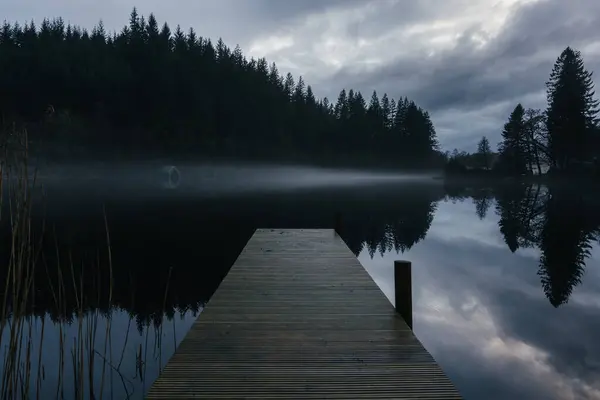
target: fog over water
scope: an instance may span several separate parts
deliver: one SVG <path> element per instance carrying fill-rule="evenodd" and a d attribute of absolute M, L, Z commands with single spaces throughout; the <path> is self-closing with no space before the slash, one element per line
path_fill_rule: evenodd
<path fill-rule="evenodd" d="M 41 389 L 55 393 L 60 382 L 66 382 L 66 399 L 72 394 L 74 368 L 67 366 L 59 379 L 56 361 L 61 353 L 70 360 L 74 337 L 78 337 L 79 304 L 85 308 L 84 331 L 95 330 L 98 351 L 114 361 L 103 384 L 114 398 L 141 398 L 218 287 L 256 228 L 337 228 L 342 238 L 389 299 L 393 299 L 393 260 L 404 259 L 412 262 L 414 332 L 466 399 L 596 399 L 600 397 L 600 300 L 600 194 L 592 187 L 518 183 L 469 185 L 437 179 L 436 174 L 404 174 L 277 165 L 155 162 L 121 165 L 96 164 L 49 166 L 40 167 L 31 226 L 34 239 L 40 238 L 44 259 L 37 272 L 36 287 L 25 315 L 35 317 L 30 337 L 44 348 L 34 347 L 33 369 L 39 360 L 47 372 Z M 0 255 L 10 254 L 10 218 L 1 218 L 0 223 Z M 62 278 L 68 283 L 58 309 L 52 290 Z M 102 386 L 102 357 L 93 359 L 95 388 Z M 111 274 L 107 268 L 107 227 L 110 234 Z M 81 282 L 84 291 L 73 291 L 73 282 Z M 106 341 L 114 347 L 103 354 Z M 88 294 L 80 304 L 78 292 Z"/>
<path fill-rule="evenodd" d="M 80 191 L 86 189 L 96 193 L 102 190 L 107 196 L 122 195 L 139 197 L 151 193 L 154 197 L 160 193 L 157 189 L 173 190 L 179 195 L 190 195 L 196 197 L 228 196 L 233 195 L 286 190 L 328 188 L 387 183 L 434 183 L 435 173 L 393 173 L 308 167 L 247 164 L 172 164 L 171 163 L 147 163 L 112 165 L 93 164 L 70 166 L 42 166 L 37 173 L 38 183 L 47 187 L 76 188 Z M 170 196 L 175 193 L 165 193 Z"/>

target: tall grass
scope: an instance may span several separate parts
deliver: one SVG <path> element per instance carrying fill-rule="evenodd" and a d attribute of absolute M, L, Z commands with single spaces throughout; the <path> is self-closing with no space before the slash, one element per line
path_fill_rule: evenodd
<path fill-rule="evenodd" d="M 64 260 L 54 234 L 56 265 L 48 265 L 42 252 L 42 242 L 47 235 L 45 223 L 40 227 L 34 227 L 33 214 L 34 193 L 43 193 L 37 185 L 37 171 L 29 165 L 28 142 L 27 132 L 13 127 L 0 133 L 0 223 L 10 223 L 11 236 L 10 251 L 7 264 L 0 273 L 6 273 L 5 286 L 2 290 L 2 307 L 0 311 L 0 350 L 2 354 L 2 378 L 0 384 L 0 397 L 4 399 L 20 398 L 24 399 L 48 397 L 47 388 L 44 384 L 48 371 L 42 357 L 46 341 L 45 336 L 49 329 L 58 330 L 58 342 L 52 350 L 58 354 L 55 364 L 47 366 L 57 378 L 55 390 L 52 397 L 58 398 L 73 397 L 79 399 L 108 397 L 105 388 L 121 384 L 128 399 L 135 391 L 134 384 L 119 371 L 126 353 L 129 328 L 134 316 L 130 317 L 124 345 L 120 352 L 120 359 L 113 360 L 112 331 L 113 269 L 111 240 L 105 211 L 104 218 L 106 242 L 103 246 L 107 262 L 103 263 L 98 252 L 93 268 L 73 259 L 71 252 Z M 58 315 L 68 314 L 66 302 L 67 294 L 75 294 L 76 312 L 75 320 L 56 323 L 49 327 L 45 315 L 38 319 L 32 311 L 36 309 L 35 299 L 36 281 L 46 280 L 50 286 L 55 309 Z M 101 271 L 108 268 L 108 301 L 102 308 L 110 311 L 104 313 L 97 308 L 92 310 L 88 308 L 89 300 L 95 295 L 96 305 L 101 302 L 100 288 L 96 294 L 84 291 L 84 274 L 97 273 L 97 281 L 101 281 Z M 145 375 L 145 355 L 148 347 L 142 352 L 141 344 L 136 359 L 142 382 Z M 121 382 L 112 382 L 116 375 Z M 76 333 L 71 335 L 74 324 Z M 162 324 L 158 336 L 162 336 Z"/>
<path fill-rule="evenodd" d="M 28 151 L 27 132 L 18 132 L 14 127 L 2 136 L 2 157 L 0 161 L 1 182 L 0 187 L 0 209 L 5 210 L 4 201 L 8 201 L 8 215 L 1 215 L 0 218 L 10 218 L 11 239 L 2 306 L 0 313 L 0 343 L 6 344 L 3 368 L 4 372 L 0 388 L 3 398 L 24 397 L 29 390 L 32 372 L 31 367 L 32 326 L 31 320 L 26 317 L 29 297 L 34 285 L 34 267 L 38 252 L 32 233 L 31 218 L 31 190 L 35 182 L 35 174 L 31 181 L 27 161 Z M 41 370 L 36 376 L 40 380 Z"/>

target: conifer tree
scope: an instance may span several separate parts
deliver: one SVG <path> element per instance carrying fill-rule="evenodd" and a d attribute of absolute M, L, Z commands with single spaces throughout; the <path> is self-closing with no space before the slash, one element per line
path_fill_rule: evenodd
<path fill-rule="evenodd" d="M 511 113 L 508 121 L 504 126 L 502 134 L 502 140 L 499 146 L 499 166 L 506 174 L 519 176 L 527 173 L 527 163 L 524 148 L 524 142 L 525 128 L 524 121 L 525 109 L 519 103 Z"/>
<path fill-rule="evenodd" d="M 369 120 L 369 128 L 372 137 L 376 136 L 382 133 L 384 128 L 385 120 L 380 106 L 380 102 L 376 91 L 373 91 L 367 112 Z"/>
<path fill-rule="evenodd" d="M 486 169 L 488 169 L 490 165 L 491 149 L 489 142 L 487 137 L 483 136 L 479 142 L 477 148 L 477 152 L 480 159 L 481 166 Z"/>
<path fill-rule="evenodd" d="M 342 89 L 339 94 L 338 97 L 335 107 L 334 114 L 335 112 L 335 117 L 339 120 L 343 120 L 347 119 L 348 115 L 348 101 L 345 89 Z"/>
<path fill-rule="evenodd" d="M 285 79 L 284 84 L 284 92 L 288 99 L 291 100 L 295 89 L 295 82 L 293 77 L 291 73 L 288 72 Z"/>
<path fill-rule="evenodd" d="M 547 113 L 548 146 L 552 165 L 561 170 L 568 170 L 574 163 L 587 161 L 594 155 L 590 146 L 594 143 L 593 137 L 597 123 L 598 101 L 594 99 L 594 85 L 592 79 L 592 73 L 586 71 L 580 51 L 567 47 L 556 60 L 547 85 L 547 96 L 548 104 Z"/>
<path fill-rule="evenodd" d="M 393 130 L 394 128 L 395 120 L 397 111 L 397 107 L 396 100 L 392 98 L 390 102 L 390 111 L 389 120 L 390 130 Z"/>
<path fill-rule="evenodd" d="M 294 90 L 293 97 L 293 102 L 296 104 L 304 104 L 306 95 L 305 88 L 305 83 L 302 76 L 300 76 Z"/>
<path fill-rule="evenodd" d="M 306 103 L 309 107 L 313 107 L 316 103 L 316 100 L 314 94 L 310 85 L 308 85 L 306 89 L 306 93 L 305 97 Z"/>
<path fill-rule="evenodd" d="M 391 123 L 392 113 L 390 101 L 387 95 L 387 93 L 384 93 L 381 100 L 381 104 L 380 105 L 384 128 L 387 130 L 391 129 Z"/>
<path fill-rule="evenodd" d="M 37 127 L 29 132 L 34 143 L 61 138 L 65 143 L 83 145 L 97 154 L 101 152 L 125 154 L 151 152 L 209 155 L 277 157 L 298 156 L 311 160 L 336 154 L 350 162 L 368 159 L 398 165 L 408 159 L 406 155 L 424 158 L 438 147 L 435 130 L 427 112 L 405 98 L 396 101 L 385 94 L 380 99 L 375 91 L 367 105 L 361 92 L 349 88 L 341 90 L 336 102 L 318 98 L 301 76 L 296 82 L 291 73 L 282 75 L 274 63 L 269 65 L 265 58 L 247 60 L 238 45 L 232 51 L 221 38 L 214 44 L 191 29 L 178 26 L 172 32 L 167 23 L 160 23 L 152 13 L 146 18 L 133 9 L 126 26 L 118 32 L 107 34 L 101 22 L 89 33 L 78 26 L 67 24 L 61 19 L 43 20 L 38 28 L 32 21 L 24 25 L 5 23 L 0 27 L 0 111 L 5 121 L 23 121 Z M 52 129 L 62 134 L 53 136 L 44 132 L 49 106 L 62 118 L 53 118 Z M 58 125 L 58 121 L 68 122 L 74 119 L 81 124 L 77 130 L 86 134 L 79 134 Z"/>

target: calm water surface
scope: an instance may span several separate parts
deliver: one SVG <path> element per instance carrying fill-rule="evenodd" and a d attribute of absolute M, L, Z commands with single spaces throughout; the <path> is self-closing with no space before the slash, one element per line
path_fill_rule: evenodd
<path fill-rule="evenodd" d="M 600 196 L 570 189 L 509 185 L 492 188 L 445 187 L 443 183 L 423 176 L 373 175 L 334 171 L 229 167 L 206 169 L 181 168 L 181 182 L 165 182 L 164 169 L 94 170 L 44 175 L 45 197 L 35 205 L 33 229 L 40 236 L 44 220 L 43 256 L 36 265 L 34 290 L 25 312 L 29 319 L 23 331 L 23 344 L 31 337 L 30 393 L 41 393 L 43 398 L 89 396 L 90 391 L 107 398 L 142 398 L 257 227 L 294 227 L 331 228 L 341 216 L 341 235 L 389 299 L 393 300 L 393 260 L 407 259 L 413 262 L 413 313 L 415 333 L 467 399 L 600 399 L 600 206 Z M 6 255 L 11 232 L 4 213 L 2 225 L 2 254 Z M 2 349 L 5 361 L 10 327 L 4 327 Z M 106 236 L 104 211 L 109 232 Z"/>
<path fill-rule="evenodd" d="M 541 266 L 542 251 L 536 246 L 510 251 L 500 230 L 495 201 L 484 219 L 480 220 L 475 213 L 475 206 L 470 198 L 462 202 L 443 201 L 438 204 L 436 214 L 425 239 L 400 256 L 413 262 L 413 317 L 415 333 L 467 399 L 600 399 L 600 261 L 600 247 L 593 241 L 584 265 L 576 267 L 566 259 L 557 260 L 557 265 Z M 358 258 L 389 299 L 393 300 L 393 260 L 399 258 L 395 250 L 365 249 Z M 544 280 L 549 274 L 557 274 L 555 286 L 565 285 L 562 274 L 578 274 L 582 276 L 575 283 L 567 302 L 555 307 Z"/>

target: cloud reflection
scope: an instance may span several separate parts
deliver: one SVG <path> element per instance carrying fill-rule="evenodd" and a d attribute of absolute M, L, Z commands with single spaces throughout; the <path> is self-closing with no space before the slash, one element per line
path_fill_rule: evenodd
<path fill-rule="evenodd" d="M 397 255 L 393 252 L 375 253 L 373 260 L 365 250 L 358 258 L 391 301 L 393 297 L 393 259 L 405 258 L 413 262 L 413 316 L 415 333 L 440 364 L 466 398 L 507 399 L 600 399 L 600 346 L 596 338 L 600 336 L 600 302 L 597 295 L 600 282 L 598 251 L 595 247 L 588 262 L 584 283 L 574 290 L 572 301 L 557 308 L 553 307 L 543 293 L 537 273 L 540 252 L 536 249 L 520 249 L 514 254 L 509 251 L 498 229 L 498 216 L 491 212 L 480 222 L 470 202 L 456 203 L 440 203 L 426 240 L 417 244 L 405 254 Z"/>

